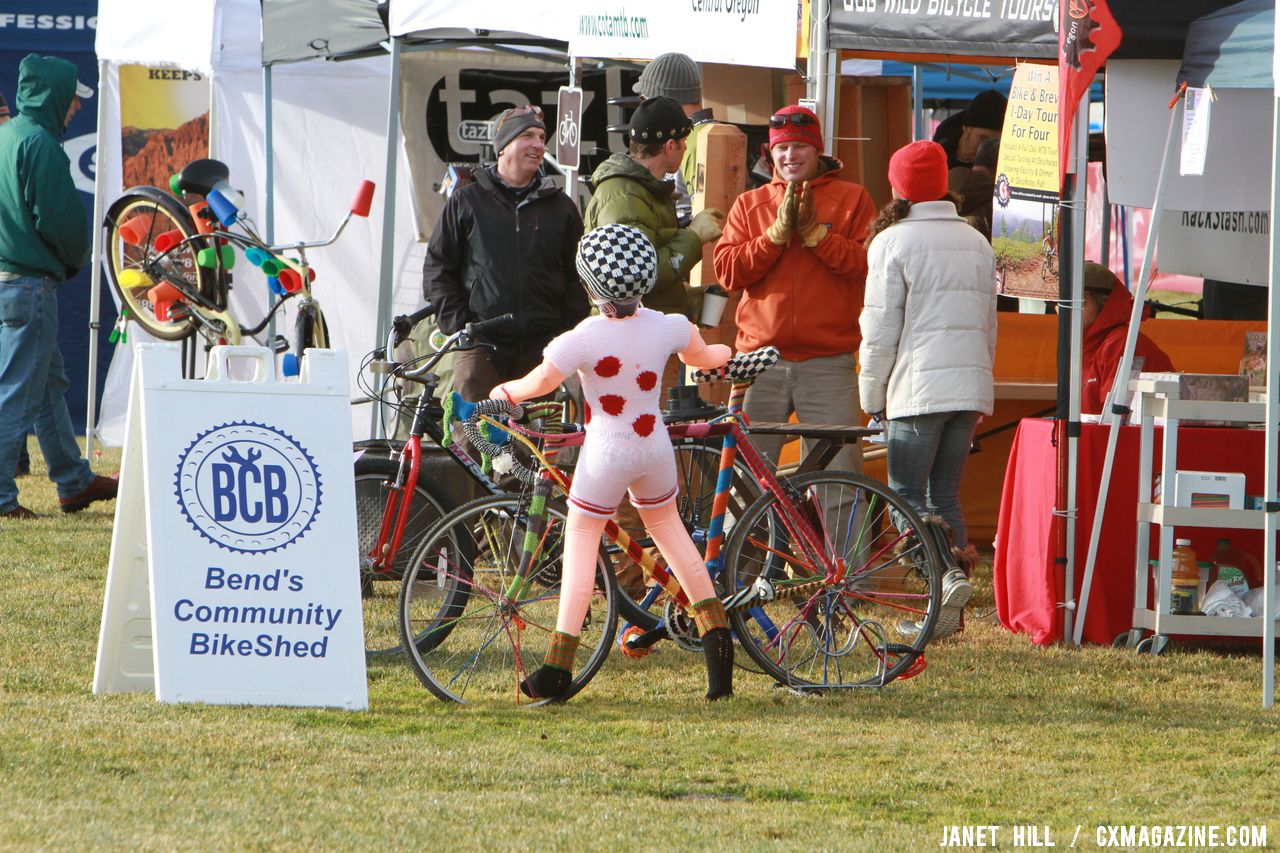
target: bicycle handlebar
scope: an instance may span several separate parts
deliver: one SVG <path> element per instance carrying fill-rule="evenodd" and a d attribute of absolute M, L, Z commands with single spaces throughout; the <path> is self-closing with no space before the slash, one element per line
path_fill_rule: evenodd
<path fill-rule="evenodd" d="M 515 317 L 514 313 L 508 313 L 485 320 L 481 320 L 468 323 L 463 332 L 471 337 L 490 328 L 504 326 L 514 321 Z"/>
<path fill-rule="evenodd" d="M 428 301 L 424 307 L 408 315 L 397 315 L 392 322 L 392 330 L 393 336 L 391 344 L 392 350 L 407 338 L 413 327 L 426 318 L 436 313 L 437 307 L 432 303 Z"/>

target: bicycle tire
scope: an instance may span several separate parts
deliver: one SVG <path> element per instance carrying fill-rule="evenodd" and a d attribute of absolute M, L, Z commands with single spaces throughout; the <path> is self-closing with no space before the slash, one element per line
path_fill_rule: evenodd
<path fill-rule="evenodd" d="M 719 440 L 683 439 L 672 442 L 676 457 L 677 483 L 677 509 L 696 545 L 703 550 L 708 534 L 719 471 L 721 449 Z M 639 565 L 616 548 L 611 546 L 618 589 L 619 613 L 623 621 L 649 631 L 662 619 L 669 596 L 654 583 L 643 578 Z M 734 524 L 761 495 L 762 490 L 741 458 L 736 456 L 724 526 L 726 538 Z M 629 515 L 635 522 L 623 525 L 627 533 L 644 542 L 648 539 L 636 515 Z"/>
<path fill-rule="evenodd" d="M 329 332 L 326 321 L 319 305 L 314 299 L 308 299 L 299 308 L 295 324 L 295 353 L 300 360 L 308 348 L 329 348 Z"/>
<path fill-rule="evenodd" d="M 172 196 L 154 187 L 140 186 L 128 190 L 109 207 L 104 219 L 104 263 L 108 281 L 133 320 L 137 321 L 148 333 L 161 340 L 176 341 L 189 337 L 195 330 L 196 321 L 188 315 L 175 322 L 158 318 L 146 293 L 163 279 L 207 298 L 215 296 L 216 278 L 214 270 L 199 266 L 196 256 L 208 241 L 198 240 L 165 253 L 155 251 L 154 241 L 159 235 L 177 229 L 186 238 L 198 237 L 199 232 L 189 212 Z M 126 287 L 120 279 L 125 270 L 135 270 L 146 275 L 145 282 Z M 130 240 L 122 236 L 120 227 L 127 224 L 138 226 Z"/>
<path fill-rule="evenodd" d="M 447 493 L 435 483 L 420 477 L 411 499 L 401 546 L 389 572 L 374 572 L 369 566 L 369 553 L 376 545 L 388 497 L 388 491 L 384 484 L 395 480 L 400 464 L 389 457 L 366 453 L 355 461 L 355 498 L 361 573 L 361 592 L 366 657 L 373 658 L 394 655 L 401 651 L 399 634 L 398 603 L 400 583 L 417 543 L 446 513 L 453 503 Z"/>
<path fill-rule="evenodd" d="M 800 549 L 794 548 L 777 512 L 778 497 L 768 493 L 751 506 L 735 528 L 726 549 L 725 587 L 730 593 L 751 588 L 760 577 L 769 580 L 777 593 L 793 584 L 795 595 L 731 609 L 729 618 L 736 635 L 748 656 L 781 685 L 798 689 L 880 687 L 907 673 L 928 644 L 941 606 L 942 562 L 931 536 L 923 535 L 920 517 L 892 489 L 870 478 L 845 472 L 819 471 L 793 477 L 788 483 L 801 495 L 798 507 L 811 522 L 821 518 L 825 553 L 843 555 L 847 570 L 842 580 L 829 584 Z M 914 634 L 898 629 L 901 622 L 924 623 Z"/>
<path fill-rule="evenodd" d="M 528 526 L 528 500 L 512 496 L 489 496 L 463 505 L 443 518 L 420 544 L 402 583 L 400 601 L 400 638 L 412 668 L 421 682 L 440 699 L 462 703 L 491 701 L 521 704 L 545 704 L 548 700 L 525 699 L 518 689 L 519 681 L 542 664 L 556 623 L 560 594 L 559 581 L 565 508 L 555 500 L 547 502 L 546 526 L 524 590 L 508 598 Z M 599 670 L 607 656 L 617 629 L 617 601 L 607 555 L 602 548 L 598 555 L 595 582 L 577 654 L 572 684 L 561 701 L 578 693 Z"/>

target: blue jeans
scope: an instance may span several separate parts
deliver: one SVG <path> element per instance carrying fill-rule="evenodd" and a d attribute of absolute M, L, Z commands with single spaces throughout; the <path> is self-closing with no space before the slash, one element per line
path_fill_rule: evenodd
<path fill-rule="evenodd" d="M 919 513 L 940 515 L 951 527 L 956 545 L 962 547 L 968 544 L 966 526 L 958 495 L 963 471 L 979 416 L 978 412 L 959 411 L 921 415 L 894 419 L 889 422 L 887 434 L 888 463 L 887 468 L 889 486 Z"/>
<path fill-rule="evenodd" d="M 21 444 L 25 444 L 27 429 L 33 424 L 51 477 L 61 498 L 71 497 L 86 489 L 94 477 L 88 462 L 82 457 L 64 396 L 69 386 L 57 341 L 57 282 L 41 277 L 24 277 L 0 283 L 0 514 L 18 506 L 18 490 L 13 477 Z"/>

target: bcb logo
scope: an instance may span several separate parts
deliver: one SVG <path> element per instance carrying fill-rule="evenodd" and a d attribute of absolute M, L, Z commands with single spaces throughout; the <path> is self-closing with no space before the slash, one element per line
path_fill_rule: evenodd
<path fill-rule="evenodd" d="M 283 522 L 288 516 L 289 503 L 285 483 L 285 468 L 277 464 L 257 464 L 263 452 L 251 446 L 243 457 L 238 448 L 234 446 L 222 455 L 223 462 L 214 462 L 211 467 L 213 480 L 213 519 L 218 522 L 234 521 L 238 518 L 248 522 L 256 522 L 264 518 L 269 522 Z"/>
<path fill-rule="evenodd" d="M 207 540 L 233 551 L 260 553 L 279 549 L 302 537 L 318 513 L 321 500 L 320 478 L 313 459 L 293 437 L 271 426 L 241 422 L 218 426 L 198 436 L 180 457 L 175 482 L 180 508 L 193 527 Z"/>

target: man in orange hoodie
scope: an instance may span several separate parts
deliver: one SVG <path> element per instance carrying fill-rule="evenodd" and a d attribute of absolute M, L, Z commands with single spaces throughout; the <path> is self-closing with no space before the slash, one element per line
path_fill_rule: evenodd
<path fill-rule="evenodd" d="M 744 400 L 748 419 L 766 422 L 785 422 L 793 412 L 804 423 L 858 424 L 860 415 L 855 358 L 861 339 L 858 327 L 868 264 L 863 239 L 875 212 L 873 200 L 863 186 L 838 178 L 843 164 L 822 154 L 823 142 L 818 117 L 805 107 L 787 106 L 770 118 L 769 147 L 775 176 L 770 184 L 737 197 L 713 255 L 717 280 L 728 290 L 743 293 L 736 314 L 738 332 L 735 349 L 744 352 L 772 344 L 782 353 L 778 364 L 757 379 Z M 861 471 L 861 452 L 856 446 L 846 446 L 831 464 L 834 469 Z M 753 440 L 775 463 L 783 440 L 762 437 Z"/>
<path fill-rule="evenodd" d="M 1106 266 L 1093 262 L 1084 262 L 1084 279 L 1082 368 L 1081 413 L 1100 414 L 1113 383 L 1122 356 L 1134 299 L 1117 277 Z M 1148 372 L 1169 372 L 1175 369 L 1169 357 L 1146 335 L 1139 333 L 1133 357 L 1143 359 L 1142 370 Z M 1123 405 L 1127 396 L 1119 400 Z"/>

